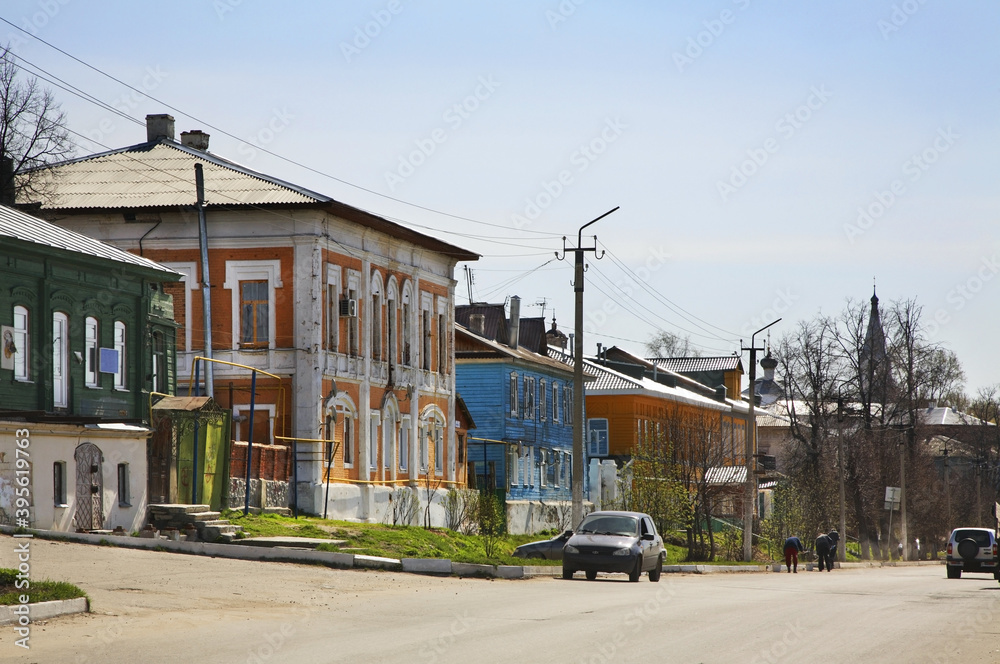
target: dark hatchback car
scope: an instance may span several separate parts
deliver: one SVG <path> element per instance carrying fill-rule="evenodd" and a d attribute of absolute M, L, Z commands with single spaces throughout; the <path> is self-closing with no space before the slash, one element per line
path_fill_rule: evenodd
<path fill-rule="evenodd" d="M 631 582 L 638 582 L 642 572 L 648 572 L 650 581 L 655 582 L 659 581 L 665 556 L 663 543 L 649 515 L 635 512 L 603 511 L 589 514 L 563 548 L 563 579 L 571 579 L 576 571 L 584 571 L 588 580 L 594 580 L 598 572 L 627 573 Z"/>
<path fill-rule="evenodd" d="M 552 539 L 533 542 L 518 546 L 513 552 L 513 556 L 525 558 L 537 558 L 555 560 L 561 560 L 563 556 L 563 547 L 573 534 L 572 530 L 567 530 Z"/>

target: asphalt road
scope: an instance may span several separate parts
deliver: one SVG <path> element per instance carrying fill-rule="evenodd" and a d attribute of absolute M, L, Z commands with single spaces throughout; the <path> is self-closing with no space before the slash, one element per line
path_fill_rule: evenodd
<path fill-rule="evenodd" d="M 949 581 L 940 565 L 821 572 L 691 575 L 665 574 L 660 582 L 627 583 L 624 576 L 595 581 L 544 579 L 517 581 L 441 578 L 394 573 L 229 560 L 35 540 L 32 544 L 31 575 L 71 581 L 86 589 L 92 600 L 92 614 L 59 618 L 33 625 L 28 652 L 16 646 L 12 627 L 0 626 L 0 661 L 50 663 L 311 662 L 707 662 L 922 662 L 949 663 L 1000 662 L 1000 585 L 989 575 L 968 575 Z M 0 536 L 0 566 L 14 567 L 13 538 Z"/>

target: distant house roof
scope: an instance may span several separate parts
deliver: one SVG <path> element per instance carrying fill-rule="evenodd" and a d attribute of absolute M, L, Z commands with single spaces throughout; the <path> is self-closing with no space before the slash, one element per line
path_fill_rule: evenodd
<path fill-rule="evenodd" d="M 660 368 L 681 373 L 687 373 L 707 371 L 726 371 L 737 370 L 744 372 L 740 357 L 736 355 L 728 356 L 704 357 L 660 358 L 645 358 Z"/>
<path fill-rule="evenodd" d="M 984 421 L 969 414 L 957 411 L 947 406 L 933 406 L 920 411 L 920 420 L 922 424 L 932 426 L 968 426 L 973 425 L 994 426 L 993 423 Z"/>
<path fill-rule="evenodd" d="M 67 230 L 46 221 L 9 207 L 0 206 L 0 238 L 8 238 L 49 248 L 81 254 L 160 273 L 161 278 L 172 281 L 180 278 L 180 274 L 146 258 L 130 253 L 81 234 Z"/>
<path fill-rule="evenodd" d="M 647 377 L 636 377 L 625 374 L 585 358 L 585 372 L 595 375 L 595 380 L 587 385 L 586 391 L 588 395 L 615 393 L 628 393 L 641 394 L 721 410 L 733 409 L 746 412 L 748 405 L 729 399 L 723 402 L 682 386 L 671 387 Z M 572 366 L 574 362 L 573 358 L 565 352 L 550 346 L 549 351 L 551 356 Z"/>
<path fill-rule="evenodd" d="M 455 310 L 456 321 L 468 329 L 472 330 L 471 319 L 472 315 L 479 314 L 484 316 L 484 337 L 506 345 L 510 343 L 510 323 L 506 316 L 505 304 L 474 303 L 469 305 L 456 305 Z M 520 317 L 518 331 L 518 345 L 545 356 L 548 347 L 544 319 L 540 317 Z"/>
<path fill-rule="evenodd" d="M 755 417 L 758 427 L 782 427 L 786 428 L 790 426 L 790 421 L 788 418 L 774 414 L 764 410 L 757 409 L 755 412 Z"/>
<path fill-rule="evenodd" d="M 522 346 L 515 349 L 487 338 L 481 337 L 461 325 L 456 324 L 455 329 L 456 333 L 455 354 L 456 360 L 470 359 L 509 358 L 535 364 L 561 373 L 572 374 L 573 368 L 558 360 L 542 355 Z M 585 370 L 585 380 L 591 380 L 592 376 L 589 370 Z"/>
<path fill-rule="evenodd" d="M 48 192 L 42 205 L 42 209 L 68 211 L 158 209 L 195 206 L 197 200 L 194 170 L 195 164 L 203 164 L 207 208 L 307 206 L 326 209 L 335 215 L 461 260 L 478 260 L 478 255 L 360 209 L 337 201 L 330 197 L 253 170 L 209 152 L 189 147 L 169 138 L 160 139 L 63 162 L 38 169 L 44 190 Z"/>

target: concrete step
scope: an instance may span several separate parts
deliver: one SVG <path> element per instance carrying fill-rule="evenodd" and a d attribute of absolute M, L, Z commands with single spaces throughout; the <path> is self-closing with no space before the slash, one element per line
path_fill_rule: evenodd
<path fill-rule="evenodd" d="M 206 512 L 188 513 L 186 517 L 193 522 L 204 522 L 218 520 L 221 516 L 221 512 L 204 511 Z"/>
<path fill-rule="evenodd" d="M 211 510 L 211 505 L 163 504 L 152 504 L 148 506 L 151 513 L 167 515 L 182 515 L 186 514 L 207 512 Z"/>
<path fill-rule="evenodd" d="M 235 537 L 236 533 L 241 532 L 241 528 L 237 526 L 227 525 L 222 526 L 208 526 L 201 530 L 200 533 L 201 539 L 207 542 L 214 542 L 218 538 L 226 535 Z"/>

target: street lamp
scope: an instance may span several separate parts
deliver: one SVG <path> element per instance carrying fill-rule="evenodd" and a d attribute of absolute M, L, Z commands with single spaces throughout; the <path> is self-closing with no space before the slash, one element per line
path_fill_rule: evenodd
<path fill-rule="evenodd" d="M 755 345 L 755 335 L 783 320 L 779 318 L 753 333 L 751 337 L 751 347 L 741 349 L 750 351 L 750 371 L 749 378 L 750 388 L 749 411 L 748 419 L 749 431 L 746 441 L 746 492 L 744 510 L 744 562 L 750 562 L 752 558 L 752 530 L 756 499 L 757 488 L 755 470 L 756 437 L 755 404 L 756 355 L 758 349 Z"/>

